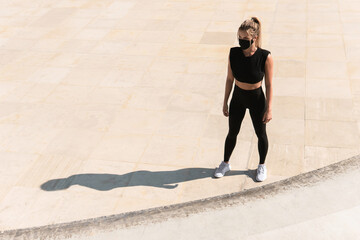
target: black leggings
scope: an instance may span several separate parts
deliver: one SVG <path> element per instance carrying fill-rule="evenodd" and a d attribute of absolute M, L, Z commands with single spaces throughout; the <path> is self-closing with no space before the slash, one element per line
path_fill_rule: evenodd
<path fill-rule="evenodd" d="M 258 148 L 260 160 L 260 164 L 264 164 L 266 156 L 268 149 L 268 140 L 266 132 L 266 124 L 262 123 L 262 119 L 266 110 L 266 100 L 263 92 L 262 87 L 252 90 L 245 90 L 240 88 L 235 84 L 233 85 L 235 86 L 229 108 L 229 131 L 225 143 L 224 157 L 224 161 L 228 161 L 236 144 L 237 136 L 247 108 L 249 109 L 252 121 L 256 134 L 258 138 Z"/>

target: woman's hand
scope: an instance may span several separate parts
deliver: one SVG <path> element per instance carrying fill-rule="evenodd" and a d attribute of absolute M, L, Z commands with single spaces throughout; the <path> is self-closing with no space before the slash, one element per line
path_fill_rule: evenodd
<path fill-rule="evenodd" d="M 228 104 L 226 103 L 224 103 L 223 108 L 223 112 L 224 116 L 228 117 L 229 115 L 228 108 Z"/>
<path fill-rule="evenodd" d="M 272 114 L 271 110 L 266 110 L 266 112 L 265 112 L 262 120 L 264 124 L 268 123 L 272 118 Z"/>

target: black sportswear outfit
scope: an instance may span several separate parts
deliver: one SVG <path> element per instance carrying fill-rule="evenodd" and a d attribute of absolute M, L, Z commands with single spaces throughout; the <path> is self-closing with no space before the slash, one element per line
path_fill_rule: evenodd
<path fill-rule="evenodd" d="M 250 114 L 255 131 L 258 138 L 258 148 L 260 159 L 260 164 L 264 164 L 268 148 L 268 141 L 266 131 L 266 124 L 263 123 L 262 119 L 266 110 L 266 99 L 262 87 L 252 90 L 246 90 L 239 88 L 235 83 L 235 86 L 229 108 L 229 131 L 225 142 L 224 161 L 228 161 L 236 144 L 237 136 L 247 108 L 249 109 Z M 258 47 L 254 54 L 252 56 L 246 57 L 243 53 L 241 47 L 234 47 L 230 49 L 230 64 L 233 75 L 235 79 L 241 82 L 252 83 L 256 83 L 262 80 L 265 74 L 265 62 L 270 51 Z"/>

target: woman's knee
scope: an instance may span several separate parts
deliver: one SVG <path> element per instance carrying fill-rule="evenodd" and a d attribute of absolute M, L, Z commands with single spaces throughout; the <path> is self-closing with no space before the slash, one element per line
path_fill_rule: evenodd
<path fill-rule="evenodd" d="M 255 132 L 259 140 L 264 139 L 262 140 L 267 140 L 267 136 L 266 129 L 263 125 L 262 127 L 259 127 L 255 129 Z"/>
<path fill-rule="evenodd" d="M 229 129 L 229 131 L 227 137 L 230 138 L 237 138 L 238 132 L 239 134 L 239 130 L 237 129 Z"/>

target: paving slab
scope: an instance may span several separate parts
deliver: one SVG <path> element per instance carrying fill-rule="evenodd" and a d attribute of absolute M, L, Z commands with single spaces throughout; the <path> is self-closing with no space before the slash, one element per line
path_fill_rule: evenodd
<path fill-rule="evenodd" d="M 216 0 L 210 1 L 129 0 L 33 1 L 18 0 L 14 1 L 0 1 L 0 186 L 0 231 L 46 226 L 182 203 L 259 187 L 320 168 L 360 154 L 360 77 L 359 70 L 360 34 L 358 30 L 360 7 L 358 0 L 314 1 L 301 0 L 253 1 Z M 251 16 L 258 16 L 264 26 L 262 47 L 271 51 L 275 62 L 273 120 L 268 124 L 269 150 L 267 158 L 268 178 L 265 182 L 256 182 L 255 173 L 258 162 L 257 141 L 248 112 L 245 117 L 231 161 L 234 170 L 222 179 L 213 179 L 212 174 L 223 158 L 224 144 L 228 128 L 227 118 L 222 115 L 228 56 L 231 47 L 237 46 L 236 32 L 242 21 Z"/>

